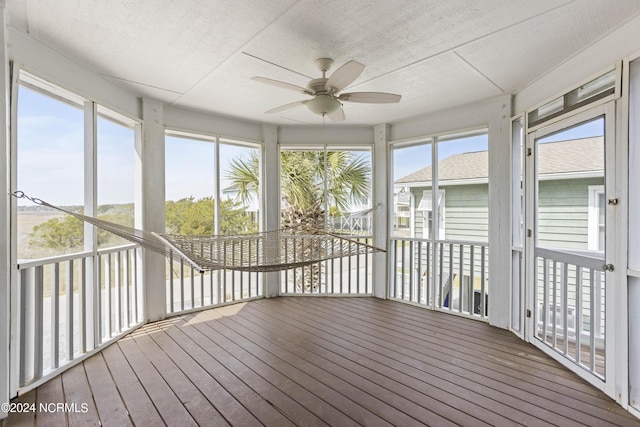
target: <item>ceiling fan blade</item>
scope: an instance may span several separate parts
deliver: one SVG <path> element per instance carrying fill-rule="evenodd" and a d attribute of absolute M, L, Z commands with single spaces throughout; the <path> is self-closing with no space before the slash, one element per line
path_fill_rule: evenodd
<path fill-rule="evenodd" d="M 331 113 L 327 114 L 327 117 L 331 120 L 335 122 L 339 122 L 347 120 L 344 111 L 342 107 L 338 108 L 338 109 Z"/>
<path fill-rule="evenodd" d="M 344 93 L 339 96 L 339 100 L 343 101 L 359 103 L 398 103 L 401 99 L 402 96 L 397 94 L 377 92 L 353 92 L 351 93 Z"/>
<path fill-rule="evenodd" d="M 278 87 L 287 89 L 306 94 L 313 95 L 313 92 L 308 89 L 292 84 L 284 82 L 277 80 L 257 76 L 253 76 L 251 79 L 267 84 Z"/>
<path fill-rule="evenodd" d="M 344 64 L 335 71 L 326 82 L 325 87 L 326 90 L 334 93 L 342 90 L 360 76 L 360 74 L 364 71 L 365 65 L 353 60 L 351 60 Z"/>
<path fill-rule="evenodd" d="M 303 101 L 298 101 L 280 106 L 267 111 L 265 113 L 269 114 L 273 114 L 290 110 L 298 107 L 307 103 L 307 100 L 301 100 Z"/>

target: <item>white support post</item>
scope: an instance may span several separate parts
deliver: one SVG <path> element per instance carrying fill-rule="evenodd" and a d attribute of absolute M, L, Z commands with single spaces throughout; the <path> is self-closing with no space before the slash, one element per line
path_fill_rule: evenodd
<path fill-rule="evenodd" d="M 9 171 L 12 170 L 11 165 L 9 127 L 10 90 L 6 34 L 6 25 L 5 2 L 0 0 L 0 23 L 2 27 L 0 31 L 0 56 L 2 60 L 2 66 L 0 66 L 0 87 L 4 97 L 0 105 L 0 161 L 3 166 L 0 176 L 0 188 L 4 192 L 0 200 L 0 243 L 0 283 L 0 403 L 7 403 L 10 398 L 10 316 L 11 286 L 12 281 L 10 258 L 11 249 L 10 244 L 10 203 L 12 202 L 7 194 L 10 188 L 10 180 Z M 0 409 L 0 419 L 6 418 L 8 414 L 5 410 Z"/>
<path fill-rule="evenodd" d="M 165 146 L 163 115 L 163 105 L 160 101 L 144 98 L 142 102 L 143 120 L 143 128 L 141 133 L 136 132 L 135 150 L 136 154 L 135 226 L 146 231 L 163 232 L 165 224 Z M 143 288 L 143 314 L 145 320 L 152 321 L 163 319 L 166 315 L 166 294 L 165 257 L 144 249 L 140 284 Z"/>
<path fill-rule="evenodd" d="M 640 213 L 640 194 L 637 189 L 640 188 L 640 123 L 637 119 L 640 115 L 640 58 L 629 62 L 628 88 L 629 86 L 628 101 L 628 186 L 626 190 L 628 211 L 619 213 L 628 215 L 621 226 L 628 234 L 620 245 L 628 244 L 628 257 L 619 259 L 622 264 L 628 258 L 628 266 L 624 274 L 628 276 L 627 302 L 624 309 L 628 316 L 627 323 L 628 337 L 627 348 L 628 384 L 626 402 L 620 402 L 620 399 L 616 396 L 619 403 L 627 403 L 633 408 L 635 415 L 640 414 L 640 310 L 637 309 L 640 305 L 640 224 L 636 219 Z M 620 195 L 625 198 L 625 192 Z M 619 363 L 620 359 L 613 362 Z"/>
<path fill-rule="evenodd" d="M 88 350 L 98 347 L 101 343 L 101 318 L 97 315 L 100 311 L 98 305 L 100 301 L 99 295 L 100 291 L 96 253 L 97 247 L 97 230 L 95 226 L 84 222 L 84 250 L 92 252 L 94 256 L 87 259 L 86 270 L 87 279 L 85 308 L 87 329 L 87 335 L 86 339 Z M 87 100 L 84 105 L 84 214 L 93 217 L 97 216 L 97 111 L 96 104 Z"/>
<path fill-rule="evenodd" d="M 264 143 L 261 158 L 262 162 L 261 166 L 262 176 L 260 193 L 263 198 L 262 203 L 264 215 L 264 223 L 265 231 L 275 230 L 280 227 L 280 195 L 279 168 L 278 127 L 274 125 L 269 125 L 265 124 L 262 128 L 263 132 L 263 139 Z M 267 298 L 278 296 L 280 287 L 280 272 L 269 272 L 265 273 L 264 294 Z"/>
<path fill-rule="evenodd" d="M 372 179 L 373 183 L 373 205 L 379 207 L 373 211 L 373 222 L 374 226 L 373 239 L 373 245 L 382 248 L 387 248 L 388 238 L 389 217 L 393 215 L 390 210 L 389 201 L 389 181 L 390 179 L 388 171 L 389 161 L 389 152 L 388 143 L 390 131 L 389 125 L 384 124 L 374 125 L 373 166 L 373 175 Z M 387 262 L 388 257 L 386 253 L 375 253 L 373 256 L 373 296 L 384 299 L 388 298 L 388 293 L 389 289 L 388 285 Z"/>
<path fill-rule="evenodd" d="M 488 315 L 490 324 L 507 329 L 510 324 L 511 275 L 511 228 L 512 202 L 511 133 L 510 129 L 511 109 L 511 96 L 507 95 L 496 102 L 490 117 L 488 134 L 489 162 L 489 261 L 489 296 Z"/>

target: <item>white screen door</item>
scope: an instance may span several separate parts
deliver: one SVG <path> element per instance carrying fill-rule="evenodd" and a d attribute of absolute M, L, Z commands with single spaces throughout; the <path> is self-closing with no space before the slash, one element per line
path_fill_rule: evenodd
<path fill-rule="evenodd" d="M 593 384 L 606 391 L 607 367 L 607 294 L 608 264 L 612 269 L 615 262 L 609 256 L 607 234 L 614 225 L 612 210 L 615 202 L 609 204 L 607 196 L 614 187 L 614 174 L 607 174 L 607 164 L 613 164 L 613 132 L 614 106 L 609 103 L 529 133 L 527 141 L 527 219 L 528 243 L 527 247 L 529 303 L 531 314 L 528 335 L 530 341 Z"/>

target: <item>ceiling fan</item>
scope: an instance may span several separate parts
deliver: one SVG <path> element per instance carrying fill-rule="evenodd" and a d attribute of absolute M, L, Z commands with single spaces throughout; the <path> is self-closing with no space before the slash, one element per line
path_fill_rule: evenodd
<path fill-rule="evenodd" d="M 315 60 L 315 64 L 322 73 L 322 78 L 311 79 L 306 88 L 277 80 L 255 76 L 251 79 L 267 84 L 295 91 L 304 94 L 312 96 L 311 99 L 298 101 L 277 107 L 265 112 L 271 114 L 287 111 L 305 105 L 313 113 L 328 117 L 332 120 L 337 122 L 346 120 L 342 106 L 342 102 L 368 103 L 376 104 L 383 103 L 398 103 L 402 95 L 379 92 L 362 92 L 340 93 L 343 89 L 360 76 L 366 66 L 354 60 L 348 61 L 336 70 L 328 79 L 326 75 L 334 61 L 329 58 L 320 58 Z"/>

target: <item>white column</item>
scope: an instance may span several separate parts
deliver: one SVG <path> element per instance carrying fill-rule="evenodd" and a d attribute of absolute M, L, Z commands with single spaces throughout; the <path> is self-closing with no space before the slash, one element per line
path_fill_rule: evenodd
<path fill-rule="evenodd" d="M 511 273 L 511 245 L 512 185 L 510 116 L 511 106 L 511 98 L 509 94 L 497 102 L 491 114 L 488 133 L 489 163 L 489 279 L 489 295 L 488 314 L 490 324 L 503 328 L 508 328 L 510 323 Z"/>
<path fill-rule="evenodd" d="M 276 230 L 280 227 L 280 199 L 279 174 L 278 126 L 265 124 L 262 128 L 263 132 L 263 142 L 261 172 L 262 173 L 261 188 L 264 231 Z M 280 272 L 270 272 L 265 274 L 264 293 L 267 298 L 278 296 L 280 287 Z"/>
<path fill-rule="evenodd" d="M 87 327 L 86 346 L 87 352 L 101 345 L 101 324 L 98 315 L 98 307 L 99 301 L 97 297 L 100 293 L 96 252 L 97 248 L 97 229 L 91 223 L 84 222 L 84 250 L 93 253 L 93 257 L 87 258 L 86 265 L 88 281 L 86 288 L 86 323 Z M 91 217 L 97 217 L 97 112 L 96 103 L 87 100 L 84 105 L 84 214 Z"/>
<path fill-rule="evenodd" d="M 5 2 L 0 0 L 0 23 L 3 27 L 0 31 L 0 58 L 2 58 L 2 66 L 0 66 L 0 88 L 4 96 L 0 106 L 0 161 L 2 165 L 0 176 L 0 188 L 4 194 L 0 198 L 0 341 L 0 403 L 8 402 L 10 395 L 9 387 L 10 335 L 10 303 L 11 299 L 10 286 L 12 278 L 10 273 L 11 265 L 9 260 L 10 248 L 10 201 L 7 193 L 10 188 L 9 173 L 11 166 L 9 154 L 9 140 L 8 112 L 10 88 L 9 81 L 8 62 L 6 48 L 6 27 Z M 6 411 L 0 410 L 0 420 L 8 416 Z"/>
<path fill-rule="evenodd" d="M 165 222 L 165 146 L 163 116 L 163 104 L 158 101 L 144 98 L 142 102 L 143 120 L 143 128 L 140 136 L 137 132 L 135 142 L 136 162 L 135 226 L 146 231 L 164 232 Z M 144 290 L 144 316 L 146 320 L 153 321 L 166 317 L 166 295 L 165 260 L 163 256 L 145 249 L 142 261 L 141 277 Z"/>
<path fill-rule="evenodd" d="M 373 206 L 379 206 L 373 212 L 374 222 L 373 245 L 382 248 L 387 248 L 388 237 L 389 217 L 391 214 L 389 206 L 389 179 L 388 166 L 389 162 L 388 155 L 388 142 L 390 130 L 389 125 L 384 124 L 374 126 L 373 166 L 372 170 L 373 190 Z M 374 283 L 373 292 L 375 297 L 388 299 L 388 286 L 389 280 L 387 272 L 387 262 L 388 258 L 386 253 L 375 253 L 373 256 L 373 277 Z"/>
<path fill-rule="evenodd" d="M 633 407 L 635 416 L 640 412 L 640 309 L 640 251 L 640 224 L 636 219 L 640 213 L 640 160 L 640 123 L 637 119 L 640 115 L 640 59 L 636 59 L 630 63 L 629 75 L 628 142 L 628 199 L 628 220 L 624 220 L 627 236 L 620 235 L 621 245 L 628 243 L 628 268 L 625 272 L 625 259 L 619 259 L 620 269 L 616 265 L 616 270 L 622 270 L 624 274 L 629 276 L 627 301 L 617 302 L 622 306 L 621 311 L 628 313 L 628 351 L 618 355 L 614 363 L 620 363 L 628 353 L 628 387 L 620 392 L 626 401 L 622 401 L 616 392 L 617 401 L 625 406 L 626 402 Z M 626 329 L 618 326 L 622 332 Z M 627 214 L 624 210 L 621 215 Z M 625 195 L 621 194 L 623 201 Z M 623 380 L 618 381 L 624 384 Z M 624 295 L 622 291 L 618 293 Z"/>

